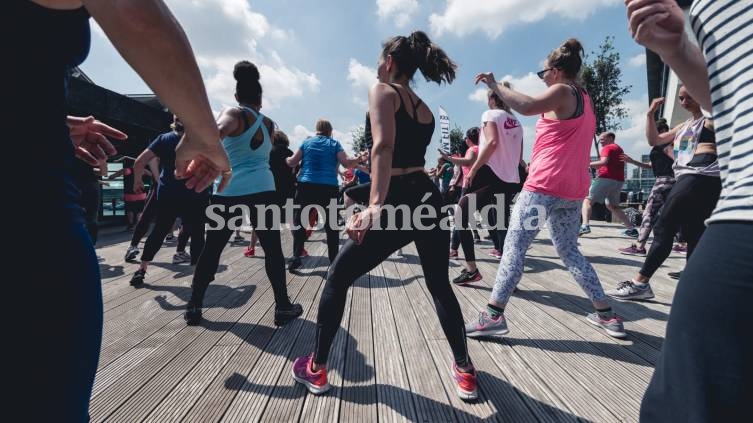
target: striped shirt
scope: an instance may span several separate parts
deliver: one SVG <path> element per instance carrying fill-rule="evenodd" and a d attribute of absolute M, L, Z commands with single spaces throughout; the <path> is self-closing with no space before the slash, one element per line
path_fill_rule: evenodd
<path fill-rule="evenodd" d="M 722 193 L 716 208 L 708 222 L 725 221 L 753 221 L 753 3 L 749 1 L 725 0 L 696 0 L 690 9 L 690 23 L 705 57 L 709 74 L 713 118 L 716 132 L 717 148 L 722 184 Z"/>

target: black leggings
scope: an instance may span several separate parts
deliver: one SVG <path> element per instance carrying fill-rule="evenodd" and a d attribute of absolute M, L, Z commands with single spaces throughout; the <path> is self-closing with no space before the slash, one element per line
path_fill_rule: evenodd
<path fill-rule="evenodd" d="M 471 232 L 468 228 L 470 216 L 475 210 L 470 210 L 469 195 L 476 195 L 476 210 L 480 210 L 487 205 L 494 204 L 496 200 L 495 195 L 500 194 L 504 195 L 503 216 L 505 229 L 488 229 L 496 249 L 504 245 L 510 216 L 510 208 L 513 199 L 518 190 L 519 184 L 507 183 L 500 180 L 494 173 L 489 166 L 485 165 L 478 170 L 472 184 L 458 202 L 460 213 L 459 235 L 466 261 L 475 261 L 475 251 L 473 238 Z M 490 212 L 488 224 L 493 226 L 497 225 L 497 213 Z"/>
<path fill-rule="evenodd" d="M 207 287 L 215 278 L 222 252 L 234 231 L 227 224 L 243 224 L 238 217 L 242 215 L 242 210 L 238 209 L 231 212 L 227 209 L 233 206 L 244 205 L 248 207 L 250 222 L 254 228 L 264 252 L 266 274 L 272 285 L 277 308 L 290 308 L 290 303 L 287 293 L 284 263 L 279 226 L 281 222 L 279 218 L 275 220 L 271 208 L 265 211 L 263 224 L 264 228 L 260 228 L 258 205 L 264 207 L 279 204 L 279 197 L 274 190 L 255 194 L 243 196 L 212 196 L 211 205 L 224 205 L 224 212 L 213 208 L 213 213 L 221 216 L 225 223 L 218 228 L 212 228 L 217 224 L 210 222 L 206 243 L 193 275 L 191 305 L 201 306 Z"/>
<path fill-rule="evenodd" d="M 753 339 L 750 334 L 753 323 L 753 252 L 753 221 L 743 222 L 716 222 L 709 225 L 697 246 L 695 254 L 688 261 L 675 293 L 660 356 L 656 368 L 641 405 L 640 421 L 649 423 L 675 421 L 692 423 L 750 421 L 750 405 L 753 401 Z"/>
<path fill-rule="evenodd" d="M 687 242 L 687 258 L 690 258 L 705 229 L 705 221 L 711 214 L 719 198 L 721 187 L 720 178 L 716 177 L 690 174 L 679 177 L 668 195 L 653 229 L 654 233 L 654 238 L 644 263 L 639 273 L 644 277 L 651 278 L 656 271 L 660 267 L 670 254 L 672 249 L 674 236 L 680 229 Z"/>
<path fill-rule="evenodd" d="M 338 186 L 320 184 L 304 183 L 299 183 L 295 198 L 295 205 L 301 207 L 295 209 L 294 216 L 294 224 L 299 227 L 294 231 L 293 256 L 298 257 L 301 255 L 306 238 L 306 227 L 301 218 L 302 209 L 310 205 L 317 205 L 324 208 L 324 214 L 320 213 L 320 218 L 324 219 L 324 227 L 327 236 L 328 254 L 330 262 L 334 260 L 337 254 L 339 247 L 339 232 L 336 226 L 337 222 L 329 222 L 328 210 L 327 207 L 334 198 L 336 200 L 339 194 Z"/>
<path fill-rule="evenodd" d="M 146 234 L 152 222 L 156 218 L 159 202 L 156 195 L 157 187 L 152 187 L 152 188 L 146 201 L 146 204 L 134 229 L 131 242 L 131 246 L 137 246 L 141 240 Z"/>
<path fill-rule="evenodd" d="M 172 229 L 177 217 L 181 217 L 183 224 L 188 230 L 192 241 L 191 248 L 191 265 L 196 264 L 204 247 L 205 235 L 206 208 L 208 204 L 208 197 L 193 197 L 185 199 L 162 198 L 157 212 L 156 222 L 145 243 L 144 250 L 141 257 L 142 261 L 151 262 L 161 247 L 166 236 Z"/>
<path fill-rule="evenodd" d="M 80 200 L 80 204 L 84 211 L 86 227 L 93 244 L 97 244 L 98 234 L 98 218 L 100 202 L 100 187 L 98 179 L 93 181 L 87 181 L 80 184 L 79 188 L 81 192 Z"/>
<path fill-rule="evenodd" d="M 407 205 L 412 213 L 420 204 L 427 204 L 436 210 L 435 219 L 422 219 L 422 224 L 426 226 L 435 225 L 431 230 L 398 230 L 370 229 L 359 246 L 352 239 L 346 242 L 330 267 L 319 305 L 316 339 L 315 360 L 316 364 L 326 364 L 331 344 L 342 319 L 348 290 L 354 281 L 381 263 L 394 252 L 412 241 L 416 244 L 427 286 L 433 298 L 440 323 L 452 349 L 455 361 L 463 367 L 468 363 L 464 324 L 459 304 L 450 285 L 448 274 L 449 260 L 447 254 L 448 232 L 440 227 L 442 196 L 427 175 L 422 172 L 417 172 L 406 175 L 392 177 L 385 205 Z M 406 217 L 398 211 L 395 218 L 397 228 L 401 228 Z M 388 217 L 384 213 L 380 220 L 382 229 L 387 227 Z M 420 203 L 426 193 L 432 194 L 425 202 Z"/>

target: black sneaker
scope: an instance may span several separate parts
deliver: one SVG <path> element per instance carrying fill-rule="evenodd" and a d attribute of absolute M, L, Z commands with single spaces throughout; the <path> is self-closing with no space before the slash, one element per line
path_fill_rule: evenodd
<path fill-rule="evenodd" d="M 184 315 L 184 319 L 187 325 L 192 326 L 199 325 L 202 319 L 202 310 L 201 306 L 191 305 L 190 302 Z"/>
<path fill-rule="evenodd" d="M 472 272 L 469 272 L 465 269 L 461 271 L 461 274 L 452 281 L 455 284 L 465 284 L 482 280 L 482 276 L 477 269 Z"/>
<path fill-rule="evenodd" d="M 135 272 L 130 281 L 130 285 L 136 287 L 140 286 L 143 284 L 146 272 L 145 270 L 141 269 L 140 269 Z"/>
<path fill-rule="evenodd" d="M 296 256 L 289 260 L 288 265 L 288 269 L 291 273 L 292 272 L 301 267 L 302 263 L 301 258 Z"/>
<path fill-rule="evenodd" d="M 290 304 L 289 308 L 283 309 L 275 308 L 275 317 L 274 324 L 277 326 L 282 326 L 295 319 L 302 315 L 303 309 L 300 304 Z"/>
<path fill-rule="evenodd" d="M 669 272 L 668 275 L 671 278 L 676 280 L 680 279 L 682 272 L 682 271 L 678 272 Z"/>

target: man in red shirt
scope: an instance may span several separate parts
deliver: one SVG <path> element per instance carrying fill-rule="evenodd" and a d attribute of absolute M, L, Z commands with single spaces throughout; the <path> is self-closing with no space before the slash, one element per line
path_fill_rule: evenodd
<path fill-rule="evenodd" d="M 620 200 L 620 195 L 624 182 L 625 163 L 620 156 L 624 154 L 622 148 L 615 143 L 615 134 L 611 132 L 604 132 L 599 137 L 599 142 L 602 147 L 600 154 L 600 160 L 590 163 L 591 168 L 597 168 L 597 177 L 592 181 L 588 197 L 583 201 L 582 212 L 582 225 L 580 229 L 580 235 L 590 233 L 589 223 L 592 213 L 592 203 L 604 203 L 611 213 L 619 219 L 627 229 L 621 233 L 626 236 L 637 238 L 638 231 L 619 206 Z"/>

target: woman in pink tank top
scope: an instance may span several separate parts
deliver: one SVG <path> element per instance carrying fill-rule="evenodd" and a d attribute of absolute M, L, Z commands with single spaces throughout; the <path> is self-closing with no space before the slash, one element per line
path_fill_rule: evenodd
<path fill-rule="evenodd" d="M 509 230 L 504 243 L 503 252 L 494 287 L 486 309 L 480 312 L 477 318 L 466 326 L 467 337 L 505 335 L 509 331 L 504 316 L 504 309 L 512 293 L 521 279 L 526 251 L 544 223 L 548 224 L 552 241 L 561 259 L 594 305 L 595 311 L 586 317 L 589 322 L 604 329 L 612 337 L 626 337 L 621 318 L 613 312 L 594 269 L 579 251 L 577 244 L 581 204 L 588 192 L 590 179 L 588 173 L 591 143 L 595 133 L 595 117 L 589 95 L 577 82 L 582 62 L 583 47 L 578 40 L 569 39 L 548 55 L 545 68 L 537 73 L 549 88 L 543 94 L 533 97 L 518 92 L 495 81 L 493 73 L 483 73 L 476 76 L 476 83 L 483 82 L 516 112 L 528 116 L 539 115 L 528 177 L 511 213 Z"/>

